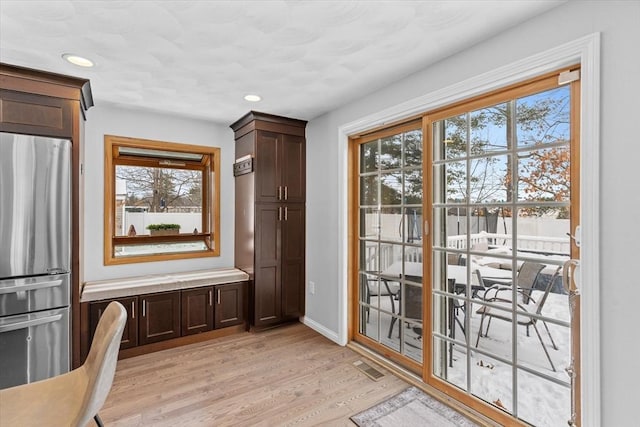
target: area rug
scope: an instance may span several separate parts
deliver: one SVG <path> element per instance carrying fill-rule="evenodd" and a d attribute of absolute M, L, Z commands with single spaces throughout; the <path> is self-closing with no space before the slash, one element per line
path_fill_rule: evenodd
<path fill-rule="evenodd" d="M 479 426 L 461 414 L 430 396 L 415 387 L 411 387 L 389 399 L 350 418 L 356 424 L 360 427 L 385 427 L 420 426 L 445 427 L 450 426 L 477 427 Z"/>

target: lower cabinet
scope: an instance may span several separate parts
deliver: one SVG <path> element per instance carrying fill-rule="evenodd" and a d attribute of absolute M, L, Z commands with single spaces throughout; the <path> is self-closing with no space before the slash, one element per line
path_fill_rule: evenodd
<path fill-rule="evenodd" d="M 188 290 L 182 290 L 182 335 L 185 336 L 208 331 L 213 329 L 214 325 L 213 318 L 214 318 L 213 307 L 213 287 L 205 287 Z"/>
<path fill-rule="evenodd" d="M 182 290 L 182 336 L 189 335 L 241 324 L 245 322 L 245 306 L 244 291 L 245 283 L 231 283 L 222 285 L 186 290 Z"/>
<path fill-rule="evenodd" d="M 245 302 L 244 293 L 245 285 L 242 283 L 233 283 L 231 284 L 219 285 L 215 287 L 216 297 L 215 312 L 215 329 L 241 324 L 245 321 Z"/>
<path fill-rule="evenodd" d="M 91 342 L 100 317 L 111 301 L 119 301 L 127 311 L 127 321 L 123 334 L 120 349 L 127 349 L 141 345 L 149 344 L 241 324 L 246 321 L 245 282 L 234 283 L 194 288 L 189 289 L 92 302 L 89 305 L 90 329 L 89 343 Z"/>
<path fill-rule="evenodd" d="M 134 296 L 135 297 L 120 298 L 120 299 L 96 302 L 90 304 L 90 328 L 91 334 L 89 338 L 90 342 L 92 341 L 99 320 L 109 303 L 113 301 L 117 301 L 123 305 L 127 312 L 127 320 L 123 331 L 120 349 L 126 349 L 138 346 L 138 320 L 136 317 L 138 302 L 138 297 Z"/>
<path fill-rule="evenodd" d="M 140 345 L 148 344 L 182 336 L 181 335 L 180 296 L 180 291 L 154 294 L 147 294 L 139 297 L 140 301 L 139 342 Z"/>

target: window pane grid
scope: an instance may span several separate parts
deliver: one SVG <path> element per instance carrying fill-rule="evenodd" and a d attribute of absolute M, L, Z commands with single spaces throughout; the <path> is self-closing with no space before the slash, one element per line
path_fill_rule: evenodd
<path fill-rule="evenodd" d="M 377 291 L 369 287 L 362 290 L 369 293 L 370 303 L 366 304 L 367 316 L 359 318 L 361 323 L 358 329 L 361 333 L 390 349 L 416 362 L 422 362 L 421 325 L 421 312 L 417 319 L 403 297 L 422 284 L 405 276 L 405 262 L 422 262 L 422 148 L 421 130 L 410 130 L 381 138 L 377 138 L 360 144 L 360 171 L 358 175 L 360 186 L 359 210 L 360 226 L 360 273 L 368 273 L 370 277 L 377 277 L 379 285 Z"/>

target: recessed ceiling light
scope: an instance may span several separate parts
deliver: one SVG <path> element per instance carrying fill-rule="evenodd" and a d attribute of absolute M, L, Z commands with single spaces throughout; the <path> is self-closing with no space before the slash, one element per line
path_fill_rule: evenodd
<path fill-rule="evenodd" d="M 262 98 L 258 95 L 254 94 L 248 94 L 244 96 L 244 98 L 245 100 L 251 102 L 257 102 L 261 101 Z"/>
<path fill-rule="evenodd" d="M 81 56 L 69 53 L 65 53 L 61 57 L 70 63 L 81 67 L 86 67 L 86 68 L 94 66 L 94 62 L 89 59 L 85 58 Z"/>

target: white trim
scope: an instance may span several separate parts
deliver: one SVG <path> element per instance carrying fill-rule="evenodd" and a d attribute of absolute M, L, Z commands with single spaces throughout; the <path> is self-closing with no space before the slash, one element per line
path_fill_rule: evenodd
<path fill-rule="evenodd" d="M 549 72 L 564 66 L 581 63 L 581 159 L 581 192 L 580 199 L 582 240 L 581 253 L 581 343 L 582 425 L 598 427 L 601 423 L 600 382 L 600 296 L 599 211 L 599 162 L 600 144 L 599 140 L 600 76 L 600 32 L 590 35 L 439 90 L 427 94 L 340 126 L 338 130 L 338 160 L 339 172 L 338 205 L 339 211 L 338 224 L 339 228 L 338 269 L 340 283 L 339 298 L 339 343 L 347 343 L 348 323 L 348 279 L 347 275 L 348 215 L 347 193 L 348 139 L 350 135 L 441 107 Z"/>
<path fill-rule="evenodd" d="M 322 325 L 307 317 L 302 317 L 300 320 L 303 324 L 314 330 L 329 339 L 341 345 L 346 345 L 346 342 L 342 343 L 337 333 L 329 329 Z"/>

